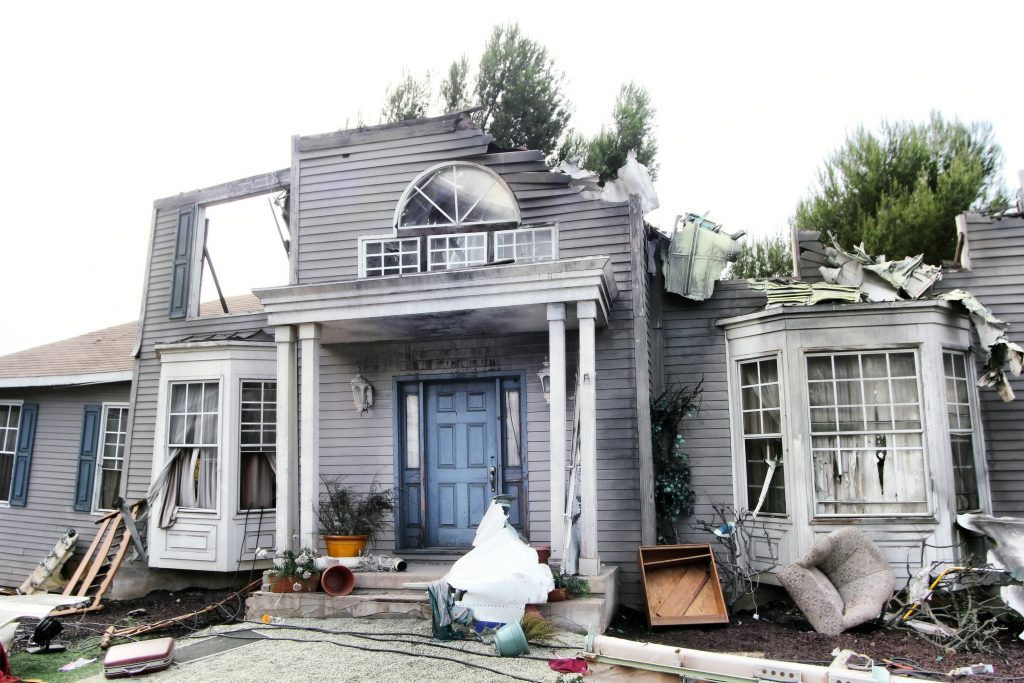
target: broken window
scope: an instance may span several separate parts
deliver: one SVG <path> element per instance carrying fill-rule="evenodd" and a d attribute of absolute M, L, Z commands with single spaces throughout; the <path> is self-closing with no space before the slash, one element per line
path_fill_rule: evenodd
<path fill-rule="evenodd" d="M 365 239 L 361 240 L 362 250 L 362 270 L 361 277 L 377 277 L 419 272 L 420 268 L 420 237 L 396 239 Z"/>
<path fill-rule="evenodd" d="M 808 356 L 806 360 L 816 509 L 819 514 L 919 514 L 927 512 L 927 471 L 925 465 L 920 397 L 915 353 L 911 351 L 871 353 L 851 353 Z"/>
<path fill-rule="evenodd" d="M 782 433 L 778 363 L 776 358 L 739 363 L 741 388 L 742 429 L 746 471 L 747 509 L 770 514 L 786 514 L 784 475 L 782 468 Z"/>
<path fill-rule="evenodd" d="M 257 303 L 252 293 L 252 289 L 289 284 L 288 238 L 282 213 L 283 192 L 271 195 L 261 195 L 224 203 L 202 207 L 203 225 L 198 233 L 204 237 L 200 243 L 201 253 L 197 258 L 201 263 L 200 301 L 199 316 L 251 311 Z"/>
<path fill-rule="evenodd" d="M 474 265 L 480 265 L 487 262 L 487 233 L 468 234 L 439 236 L 430 236 L 429 241 L 429 270 L 443 270 Z"/>
<path fill-rule="evenodd" d="M 967 360 L 965 353 L 943 352 L 946 397 L 957 513 L 981 510 L 974 451 L 973 424 L 971 412 Z"/>
<path fill-rule="evenodd" d="M 21 406 L 17 404 L 0 404 L 0 503 L 9 503 L 12 483 L 18 431 L 21 413 Z"/>
<path fill-rule="evenodd" d="M 217 482 L 219 439 L 219 382 L 189 382 L 171 384 L 168 446 L 176 462 L 175 472 L 177 489 L 177 506 L 184 508 L 217 509 Z"/>
<path fill-rule="evenodd" d="M 518 223 L 519 218 L 518 207 L 511 191 L 498 174 L 483 167 L 466 163 L 453 163 L 437 168 L 429 169 L 412 183 L 404 194 L 397 213 L 396 228 L 401 229 L 441 226 L 453 226 L 505 223 Z"/>
<path fill-rule="evenodd" d="M 241 385 L 240 424 L 240 463 L 239 510 L 275 508 L 276 497 L 276 381 L 243 381 Z"/>
<path fill-rule="evenodd" d="M 119 495 L 124 459 L 124 450 L 127 431 L 128 405 L 105 405 L 102 421 L 103 429 L 100 445 L 100 453 L 97 462 L 97 473 L 95 479 L 94 509 L 98 511 L 108 511 L 114 509 L 114 501 Z"/>

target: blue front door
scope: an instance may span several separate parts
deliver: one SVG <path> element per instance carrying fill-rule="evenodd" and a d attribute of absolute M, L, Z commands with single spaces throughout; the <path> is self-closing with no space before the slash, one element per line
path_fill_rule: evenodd
<path fill-rule="evenodd" d="M 478 380 L 425 385 L 425 467 L 426 529 L 427 545 L 435 547 L 471 545 L 476 528 L 496 490 L 500 466 L 500 414 L 497 399 L 498 388 L 494 380 Z"/>

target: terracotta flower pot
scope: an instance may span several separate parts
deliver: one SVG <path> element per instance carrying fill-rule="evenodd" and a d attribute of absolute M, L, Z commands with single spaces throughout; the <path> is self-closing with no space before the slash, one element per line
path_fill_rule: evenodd
<path fill-rule="evenodd" d="M 319 583 L 320 577 L 319 573 L 313 573 L 308 579 L 292 576 L 282 576 L 275 579 L 271 585 L 271 592 L 276 593 L 297 593 L 316 592 Z"/>
<path fill-rule="evenodd" d="M 538 562 L 541 564 L 547 564 L 550 558 L 551 553 L 551 549 L 550 545 L 537 545 L 533 546 L 536 551 L 538 555 Z"/>
<path fill-rule="evenodd" d="M 547 598 L 549 603 L 554 602 L 560 602 L 571 598 L 571 592 L 565 588 L 556 588 L 549 592 Z"/>
<path fill-rule="evenodd" d="M 356 557 L 364 550 L 367 544 L 367 536 L 324 535 L 324 538 L 328 556 L 333 557 Z"/>

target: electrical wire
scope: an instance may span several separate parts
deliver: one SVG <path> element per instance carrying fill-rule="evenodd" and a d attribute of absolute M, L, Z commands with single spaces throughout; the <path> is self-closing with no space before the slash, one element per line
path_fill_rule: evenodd
<path fill-rule="evenodd" d="M 307 643 L 321 643 L 368 652 L 395 654 L 420 658 L 426 658 L 451 662 L 490 673 L 530 683 L 534 683 L 535 679 L 527 678 L 494 669 L 490 667 L 453 658 L 439 655 L 424 653 L 414 653 L 400 650 L 385 648 L 372 648 L 354 644 L 324 639 L 307 639 L 271 636 L 249 637 L 234 635 L 221 633 L 217 635 L 229 638 L 244 640 L 258 640 L 262 641 L 271 640 L 286 642 Z"/>

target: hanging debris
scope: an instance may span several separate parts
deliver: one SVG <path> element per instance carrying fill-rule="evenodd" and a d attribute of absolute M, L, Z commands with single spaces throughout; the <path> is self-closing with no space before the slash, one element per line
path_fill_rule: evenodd
<path fill-rule="evenodd" d="M 669 248 L 663 253 L 663 267 L 666 290 L 696 301 L 703 301 L 712 295 L 715 283 L 729 263 L 737 260 L 742 246 L 739 240 L 746 232 L 731 234 L 723 230 L 722 226 L 692 213 L 677 216 L 669 241 Z"/>
<path fill-rule="evenodd" d="M 896 261 L 887 261 L 884 256 L 873 257 L 866 253 L 863 244 L 855 247 L 853 253 L 847 252 L 834 242 L 824 250 L 831 267 L 822 265 L 819 270 L 826 282 L 856 287 L 864 293 L 868 301 L 894 301 L 904 299 L 920 299 L 941 277 L 941 271 L 939 267 L 923 263 L 923 254 Z"/>
<path fill-rule="evenodd" d="M 936 298 L 957 302 L 965 308 L 977 333 L 982 347 L 986 349 L 988 357 L 981 376 L 976 384 L 981 387 L 994 387 L 1004 402 L 1012 401 L 1015 396 L 1003 369 L 1008 360 L 1013 376 L 1019 376 L 1024 368 L 1024 348 L 1009 340 L 1005 333 L 1009 324 L 997 318 L 972 293 L 959 289 L 940 294 Z"/>

